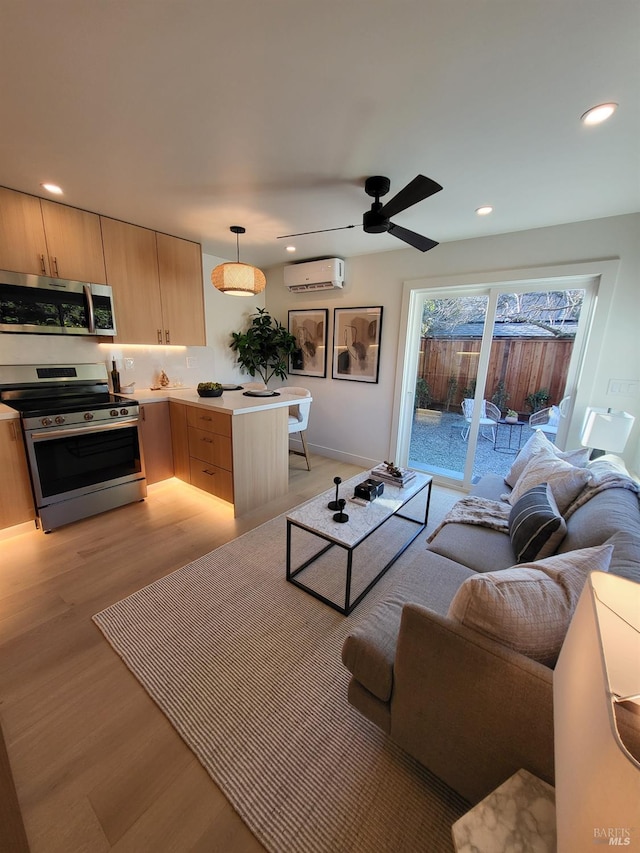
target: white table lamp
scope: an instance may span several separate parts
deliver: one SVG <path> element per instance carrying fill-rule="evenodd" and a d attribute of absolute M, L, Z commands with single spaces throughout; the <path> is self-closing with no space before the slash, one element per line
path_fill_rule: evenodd
<path fill-rule="evenodd" d="M 583 853 L 597 844 L 620 846 L 630 849 L 640 847 L 640 674 L 640 584 L 613 574 L 593 572 L 589 577 L 580 598 L 554 672 L 554 710 L 556 809 L 559 853 Z M 636 745 L 624 743 L 619 731 L 618 717 L 626 713 L 638 730 Z"/>
<path fill-rule="evenodd" d="M 582 446 L 589 447 L 602 452 L 617 453 L 623 452 L 636 418 L 625 411 L 615 411 L 611 409 L 597 408 L 588 408 L 582 432 L 581 441 Z"/>

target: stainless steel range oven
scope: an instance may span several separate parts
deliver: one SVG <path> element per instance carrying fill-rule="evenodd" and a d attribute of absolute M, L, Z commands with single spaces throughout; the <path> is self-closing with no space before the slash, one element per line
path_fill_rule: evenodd
<path fill-rule="evenodd" d="M 145 498 L 146 483 L 139 429 L 139 408 L 136 401 L 109 392 L 106 366 L 102 364 L 76 365 L 32 365 L 0 366 L 0 401 L 20 411 L 38 519 L 45 533 L 66 523 Z"/>

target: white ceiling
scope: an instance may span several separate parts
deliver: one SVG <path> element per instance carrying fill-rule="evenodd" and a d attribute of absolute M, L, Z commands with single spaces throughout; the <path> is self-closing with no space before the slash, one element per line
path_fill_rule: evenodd
<path fill-rule="evenodd" d="M 66 190 L 62 202 L 202 242 L 205 253 L 235 258 L 235 239 L 228 226 L 238 223 L 248 230 L 240 240 L 240 259 L 264 266 L 319 256 L 346 256 L 408 247 L 389 234 L 369 235 L 358 228 L 283 241 L 278 235 L 360 223 L 372 200 L 363 193 L 364 177 L 378 173 L 392 179 L 390 197 L 420 172 L 441 183 L 443 191 L 394 218 L 395 222 L 442 242 L 640 211 L 640 4 L 635 0 L 243 0 L 0 0 L 1 95 L 0 184 L 42 196 L 41 181 L 55 181 Z M 611 99 L 621 105 L 610 122 L 588 129 L 578 119 L 588 107 Z M 495 206 L 493 215 L 479 218 L 473 210 L 484 203 Z M 287 241 L 298 246 L 295 256 L 284 252 Z"/>

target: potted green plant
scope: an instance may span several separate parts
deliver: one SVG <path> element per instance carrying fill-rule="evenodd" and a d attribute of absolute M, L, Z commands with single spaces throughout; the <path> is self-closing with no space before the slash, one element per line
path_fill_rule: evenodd
<path fill-rule="evenodd" d="M 232 341 L 230 346 L 237 354 L 237 361 L 243 370 L 253 376 L 258 375 L 266 385 L 273 376 L 286 380 L 288 372 L 288 360 L 298 349 L 296 338 L 278 321 L 271 317 L 266 309 L 258 308 L 246 332 L 232 332 Z"/>
<path fill-rule="evenodd" d="M 515 410 L 511 409 L 507 409 L 507 412 L 504 420 L 508 423 L 518 423 L 518 414 Z"/>

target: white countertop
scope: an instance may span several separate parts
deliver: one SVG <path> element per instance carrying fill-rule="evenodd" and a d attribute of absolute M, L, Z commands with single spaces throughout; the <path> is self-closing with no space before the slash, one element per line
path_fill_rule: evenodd
<path fill-rule="evenodd" d="M 144 389 L 123 395 L 135 400 L 141 404 L 147 404 L 155 402 L 165 402 L 171 400 L 218 411 L 232 415 L 238 415 L 268 409 L 273 409 L 294 404 L 303 399 L 311 401 L 311 397 L 303 398 L 282 392 L 278 397 L 249 397 L 244 395 L 242 390 L 234 391 L 224 391 L 221 397 L 207 398 L 199 397 L 195 388 L 165 388 L 158 390 Z M 4 404 L 0 404 L 0 420 L 15 419 L 21 417 L 17 411 Z"/>
<path fill-rule="evenodd" d="M 224 391 L 221 397 L 199 397 L 195 388 L 164 388 L 159 390 L 144 389 L 136 390 L 127 395 L 136 400 L 141 404 L 170 401 L 180 402 L 207 409 L 211 409 L 235 416 L 261 410 L 278 408 L 298 403 L 303 399 L 307 401 L 312 401 L 311 397 L 304 398 L 284 392 L 279 392 L 279 396 L 269 397 L 263 397 L 245 396 L 242 389 L 234 391 Z"/>

